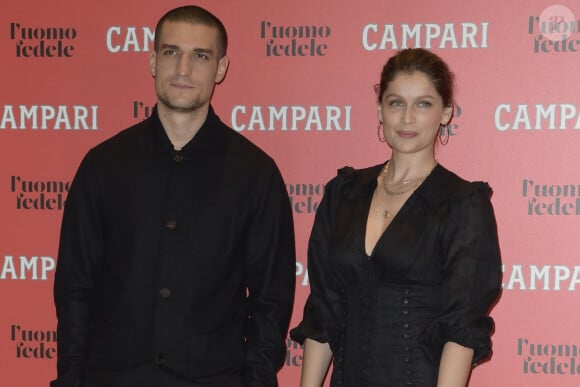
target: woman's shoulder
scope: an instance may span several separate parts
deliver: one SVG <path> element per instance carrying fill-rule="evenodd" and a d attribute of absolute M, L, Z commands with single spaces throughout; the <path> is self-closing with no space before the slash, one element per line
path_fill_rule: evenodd
<path fill-rule="evenodd" d="M 368 188 L 373 187 L 376 183 L 376 179 L 385 163 L 358 169 L 351 166 L 345 166 L 337 170 L 337 174 L 326 185 L 327 192 L 336 193 L 338 192 L 347 197 L 351 197 L 356 194 L 367 191 Z"/>
<path fill-rule="evenodd" d="M 476 196 L 490 198 L 493 191 L 489 184 L 484 181 L 469 181 L 463 178 L 439 164 L 426 181 L 424 193 L 428 198 L 435 200 L 454 199 L 458 200 L 463 198 Z"/>

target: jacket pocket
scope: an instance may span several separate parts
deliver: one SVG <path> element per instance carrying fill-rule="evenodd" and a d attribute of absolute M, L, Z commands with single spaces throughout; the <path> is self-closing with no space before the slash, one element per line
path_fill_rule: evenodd
<path fill-rule="evenodd" d="M 200 376 L 217 374 L 230 373 L 242 368 L 244 353 L 244 339 L 242 335 L 241 329 L 235 326 L 231 326 L 212 332 L 200 334 L 192 334 L 191 338 L 190 353 L 190 364 L 197 369 Z"/>

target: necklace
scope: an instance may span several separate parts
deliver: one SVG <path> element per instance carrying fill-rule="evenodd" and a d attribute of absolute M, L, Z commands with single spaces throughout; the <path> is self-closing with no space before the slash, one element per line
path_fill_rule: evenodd
<path fill-rule="evenodd" d="M 432 169 L 424 176 L 422 177 L 410 179 L 406 179 L 401 182 L 404 186 L 408 186 L 410 187 L 402 191 L 395 191 L 389 188 L 386 182 L 386 175 L 387 175 L 390 162 L 390 159 L 386 164 L 384 169 L 382 173 L 382 186 L 383 190 L 387 196 L 395 197 L 403 195 L 415 190 L 426 178 L 428 176 L 438 163 L 436 162 Z M 382 217 L 387 218 L 390 216 L 390 212 L 386 209 Z"/>

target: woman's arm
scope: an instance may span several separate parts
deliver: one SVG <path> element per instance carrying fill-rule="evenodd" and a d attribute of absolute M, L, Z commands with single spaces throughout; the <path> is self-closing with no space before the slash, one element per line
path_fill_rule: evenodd
<path fill-rule="evenodd" d="M 327 373 L 332 357 L 332 353 L 328 343 L 321 343 L 307 338 L 304 343 L 304 351 L 302 369 L 300 387 L 321 387 Z"/>
<path fill-rule="evenodd" d="M 463 346 L 453 342 L 447 342 L 444 346 L 440 363 L 437 387 L 465 387 L 467 383 L 470 374 L 472 361 L 473 360 L 474 350 Z"/>

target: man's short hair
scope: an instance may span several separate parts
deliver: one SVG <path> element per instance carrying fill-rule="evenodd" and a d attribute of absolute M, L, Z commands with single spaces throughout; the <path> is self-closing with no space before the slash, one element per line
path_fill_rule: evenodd
<path fill-rule="evenodd" d="M 216 28 L 218 31 L 218 49 L 221 51 L 218 53 L 220 58 L 226 55 L 228 42 L 227 32 L 222 22 L 213 14 L 201 7 L 192 5 L 188 6 L 183 6 L 171 10 L 161 17 L 157 24 L 155 29 L 154 46 L 154 50 L 158 51 L 159 39 L 162 27 L 165 22 L 186 22 L 192 24 L 201 24 L 210 27 Z"/>

